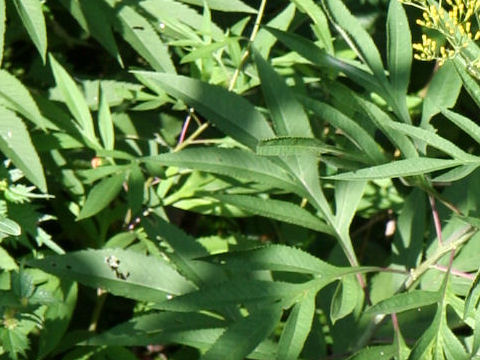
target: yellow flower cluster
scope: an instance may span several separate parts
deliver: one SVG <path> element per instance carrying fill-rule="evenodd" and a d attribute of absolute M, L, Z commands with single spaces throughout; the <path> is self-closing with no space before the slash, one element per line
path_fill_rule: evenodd
<path fill-rule="evenodd" d="M 445 8 L 443 7 L 442 0 L 438 2 L 430 0 L 398 0 L 407 5 L 411 5 L 421 9 L 423 11 L 422 18 L 417 20 L 417 24 L 426 28 L 438 31 L 446 39 L 446 45 L 438 46 L 436 41 L 423 34 L 421 43 L 413 44 L 413 48 L 418 52 L 414 55 L 416 59 L 426 61 L 437 60 L 441 66 L 445 61 L 454 57 L 461 53 L 464 48 L 468 47 L 471 41 L 475 41 L 480 39 L 480 31 L 477 30 L 475 34 L 472 33 L 472 20 L 476 19 L 478 24 L 478 13 L 480 9 L 480 0 L 444 0 Z M 467 62 L 473 63 L 480 68 L 480 62 L 476 60 Z"/>

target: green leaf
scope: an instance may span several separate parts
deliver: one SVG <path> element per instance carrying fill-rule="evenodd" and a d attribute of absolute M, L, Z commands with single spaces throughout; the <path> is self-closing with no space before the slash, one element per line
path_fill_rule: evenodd
<path fill-rule="evenodd" d="M 443 326 L 441 326 L 441 334 L 443 342 L 442 347 L 447 359 L 450 360 L 463 360 L 472 359 L 468 355 L 464 347 L 460 341 L 453 333 L 446 324 Z"/>
<path fill-rule="evenodd" d="M 463 318 L 465 319 L 469 316 L 471 316 L 477 306 L 480 299 L 480 271 L 478 271 L 468 291 L 465 301 L 464 315 Z"/>
<path fill-rule="evenodd" d="M 238 37 L 228 37 L 224 39 L 224 40 L 201 46 L 190 52 L 185 56 L 181 60 L 181 64 L 190 63 L 188 62 L 193 62 L 199 59 L 206 59 L 211 58 L 213 53 L 218 50 L 223 48 L 228 45 L 233 43 L 237 43 L 242 38 Z"/>
<path fill-rule="evenodd" d="M 351 275 L 343 278 L 339 283 L 332 298 L 330 310 L 330 319 L 334 325 L 336 321 L 345 317 L 354 311 L 362 291 L 359 287 L 358 282 L 355 276 Z"/>
<path fill-rule="evenodd" d="M 391 84 L 396 95 L 406 102 L 406 97 L 410 76 L 412 60 L 412 53 L 411 34 L 407 16 L 402 6 L 399 1 L 390 1 L 387 19 L 387 58 Z"/>
<path fill-rule="evenodd" d="M 336 28 L 348 43 L 352 49 L 356 52 L 360 59 L 366 63 L 377 79 L 380 86 L 384 87 L 385 89 L 389 87 L 381 57 L 374 42 L 357 18 L 353 16 L 343 2 L 336 0 L 325 0 L 323 4 L 332 20 Z"/>
<path fill-rule="evenodd" d="M 348 233 L 352 221 L 358 206 L 362 198 L 365 189 L 366 183 L 361 181 L 345 182 L 347 181 L 336 184 L 335 189 L 335 202 L 336 206 L 335 223 L 335 227 L 339 233 Z"/>
<path fill-rule="evenodd" d="M 417 239 L 423 239 L 426 223 L 426 194 L 419 189 L 415 189 L 405 198 L 403 206 L 398 217 L 396 234 L 392 246 L 394 263 L 404 265 L 406 269 L 416 268 L 420 263 L 423 253 L 423 242 Z"/>
<path fill-rule="evenodd" d="M 458 75 L 463 83 L 463 85 L 474 101 L 476 105 L 480 107 L 480 86 L 477 81 L 477 80 L 472 77 L 467 71 L 465 66 L 460 59 L 454 59 L 453 62 Z M 453 76 L 455 75 L 450 75 Z"/>
<path fill-rule="evenodd" d="M 406 124 L 395 122 L 390 122 L 387 126 L 396 130 L 406 135 L 416 139 L 421 140 L 433 147 L 449 155 L 454 158 L 462 160 L 469 160 L 475 157 L 465 152 L 454 144 L 431 131 L 427 130 L 414 126 Z"/>
<path fill-rule="evenodd" d="M 422 114 L 422 118 L 421 122 L 422 126 L 427 124 L 434 115 L 438 114 L 441 110 L 452 107 L 455 105 L 461 89 L 462 84 L 461 79 L 458 74 L 454 70 L 453 62 L 447 61 L 435 74 L 428 88 L 428 90 L 424 100 Z"/>
<path fill-rule="evenodd" d="M 105 149 L 108 150 L 114 150 L 115 138 L 113 121 L 109 106 L 105 96 L 105 93 L 102 87 L 100 85 L 100 101 L 98 115 L 98 124 L 100 136 Z"/>
<path fill-rule="evenodd" d="M 317 31 L 316 30 L 317 35 L 321 41 L 326 50 L 329 54 L 333 54 L 334 50 L 333 44 L 333 40 L 330 33 L 329 28 L 328 20 L 323 11 L 314 1 L 310 0 L 293 0 L 293 2 L 299 10 L 306 13 L 312 20 Z"/>
<path fill-rule="evenodd" d="M 281 306 L 273 305 L 259 310 L 240 320 L 235 322 L 230 326 L 225 331 L 212 346 L 202 357 L 201 360 L 215 360 L 219 359 L 230 360 L 243 360 L 248 355 L 265 339 L 272 333 L 280 319 L 282 312 Z"/>
<path fill-rule="evenodd" d="M 325 233 L 329 234 L 333 234 L 333 230 L 329 226 L 306 210 L 289 202 L 271 199 L 266 199 L 252 196 L 240 195 L 213 195 L 213 197 L 219 200 L 223 203 L 231 204 L 255 214 L 269 218 L 282 221 Z"/>
<path fill-rule="evenodd" d="M 349 360 L 390 360 L 395 353 L 395 349 L 393 345 L 384 345 L 382 346 L 366 347 L 360 350 L 352 356 L 347 359 Z"/>
<path fill-rule="evenodd" d="M 239 0 L 230 0 L 226 2 L 222 0 L 179 0 L 183 2 L 194 5 L 202 6 L 206 3 L 209 8 L 213 10 L 228 12 L 237 12 L 254 13 L 258 12 L 255 9 L 247 5 L 243 2 Z"/>
<path fill-rule="evenodd" d="M 379 146 L 369 133 L 360 126 L 352 119 L 348 117 L 335 108 L 325 103 L 311 99 L 303 98 L 305 105 L 325 121 L 337 128 L 342 130 L 345 134 L 357 147 L 365 152 L 372 162 L 377 163 L 383 163 L 386 159 Z"/>
<path fill-rule="evenodd" d="M 76 121 L 83 136 L 95 146 L 100 147 L 95 136 L 93 121 L 87 104 L 84 96 L 66 70 L 56 61 L 54 57 L 50 53 L 49 57 L 51 68 L 57 85 L 60 89 L 66 104 Z"/>
<path fill-rule="evenodd" d="M 0 330 L 0 342 L 4 350 L 9 353 L 10 358 L 14 360 L 18 360 L 18 354 L 20 354 L 24 357 L 26 356 L 25 352 L 29 347 L 29 342 L 26 334 L 19 328 L 9 329 L 3 326 Z"/>
<path fill-rule="evenodd" d="M 269 56 L 271 49 L 277 41 L 277 40 L 270 32 L 263 28 L 261 28 L 257 34 L 253 43 L 254 47 L 258 50 L 262 57 L 267 58 Z M 295 14 L 295 8 L 294 4 L 290 4 L 265 25 L 274 28 L 285 31 L 293 21 Z"/>
<path fill-rule="evenodd" d="M 282 136 L 291 136 L 312 137 L 313 135 L 310 126 L 309 120 L 303 108 L 297 100 L 293 91 L 288 87 L 283 79 L 279 76 L 271 65 L 263 59 L 261 55 L 254 49 L 253 52 L 255 61 L 260 79 L 260 81 L 266 104 L 270 111 L 274 127 L 277 135 Z"/>
<path fill-rule="evenodd" d="M 145 162 L 157 162 L 164 165 L 175 166 L 183 168 L 188 168 L 215 173 L 265 184 L 283 189 L 299 190 L 293 179 L 281 168 L 268 159 L 243 150 L 234 149 L 212 148 L 191 148 L 174 153 L 170 153 L 144 158 Z"/>
<path fill-rule="evenodd" d="M 114 25 L 126 42 L 130 44 L 155 70 L 170 73 L 175 73 L 176 71 L 169 54 L 167 46 L 163 44 L 157 33 L 152 27 L 146 18 L 138 13 L 132 5 L 126 5 L 118 7 L 115 0 L 107 0 L 115 10 L 115 14 L 117 21 Z"/>
<path fill-rule="evenodd" d="M 418 308 L 436 303 L 440 301 L 441 295 L 439 292 L 426 291 L 420 290 L 415 290 L 408 292 L 395 295 L 378 303 L 367 309 L 366 313 L 371 314 L 385 314 L 398 313 L 409 310 Z"/>
<path fill-rule="evenodd" d="M 316 294 L 313 290 L 305 294 L 293 308 L 290 313 L 279 341 L 278 350 L 276 360 L 294 360 L 298 359 L 311 328 L 316 306 L 315 305 L 315 300 Z"/>
<path fill-rule="evenodd" d="M 44 259 L 28 261 L 29 265 L 58 276 L 73 280 L 94 288 L 102 288 L 118 296 L 122 296 L 140 301 L 161 303 L 170 295 L 180 295 L 194 290 L 194 286 L 175 271 L 166 260 L 153 256 L 147 256 L 137 252 L 119 249 L 104 249 L 102 250 L 88 250 L 73 252 L 63 255 L 50 256 Z"/>
<path fill-rule="evenodd" d="M 0 221 L 0 232 L 5 234 L 8 235 L 15 236 L 19 236 L 22 232 L 20 226 L 14 221 L 8 218 L 1 218 Z"/>
<path fill-rule="evenodd" d="M 125 175 L 122 173 L 102 180 L 92 188 L 88 195 L 84 205 L 81 210 L 76 220 L 81 220 L 92 216 L 98 213 L 106 207 L 117 195 L 120 191 L 123 183 L 125 179 Z"/>
<path fill-rule="evenodd" d="M 385 96 L 385 94 L 381 87 L 378 83 L 376 78 L 371 74 L 352 65 L 334 57 L 328 54 L 311 41 L 295 34 L 290 33 L 271 28 L 265 28 L 270 32 L 289 48 L 313 63 L 319 66 L 330 69 L 335 69 L 336 71 L 344 73 L 347 77 L 355 82 L 359 85 L 367 89 L 372 92 L 375 92 L 381 96 Z"/>
<path fill-rule="evenodd" d="M 329 179 L 358 181 L 378 179 L 411 176 L 424 174 L 457 166 L 462 164 L 463 162 L 459 160 L 455 160 L 441 159 L 421 157 L 422 158 L 417 158 L 400 160 L 385 164 L 371 167 L 327 177 Z"/>
<path fill-rule="evenodd" d="M 442 109 L 442 114 L 461 129 L 469 136 L 473 139 L 480 145 L 480 126 L 470 119 L 466 117 L 452 111 L 446 109 Z"/>
<path fill-rule="evenodd" d="M 392 129 L 392 128 L 387 125 L 394 121 L 388 114 L 372 102 L 368 101 L 357 95 L 353 91 L 349 91 L 350 96 L 354 97 L 359 107 L 363 109 L 370 119 L 383 133 L 400 151 L 404 158 L 410 158 L 417 157 L 418 155 L 416 148 L 412 141 L 407 137 L 401 133 Z"/>
<path fill-rule="evenodd" d="M 475 164 L 477 165 L 468 165 L 460 166 L 446 172 L 441 175 L 438 176 L 433 179 L 432 180 L 433 183 L 439 183 L 444 182 L 448 183 L 460 180 L 468 176 L 480 166 L 480 164 Z"/>
<path fill-rule="evenodd" d="M 188 235 L 179 228 L 167 222 L 160 217 L 151 215 L 148 219 L 143 219 L 142 224 L 149 238 L 153 240 L 164 241 L 174 250 L 165 254 L 177 268 L 179 272 L 192 282 L 199 286 L 203 285 L 210 282 L 211 269 L 209 264 L 203 262 L 195 261 L 193 258 L 205 256 L 209 253 L 192 237 Z M 217 282 L 223 279 L 222 274 L 217 274 Z"/>
<path fill-rule="evenodd" d="M 334 267 L 302 250 L 295 248 L 277 244 L 251 250 L 231 252 L 223 254 L 214 255 L 212 259 L 221 263 L 226 267 L 238 271 L 266 270 L 288 272 L 295 272 L 309 274 L 314 274 L 319 278 L 324 278 L 333 277 L 340 272 L 338 268 Z"/>
<path fill-rule="evenodd" d="M 274 134 L 267 121 L 255 107 L 242 97 L 217 86 L 207 84 L 201 81 L 182 76 L 141 71 L 139 72 L 133 72 L 150 80 L 159 86 L 170 95 L 176 97 L 192 107 L 209 121 L 213 122 L 221 131 L 243 144 L 253 149 L 255 149 L 259 141 L 266 138 L 273 138 Z"/>
<path fill-rule="evenodd" d="M 264 156 L 276 156 L 283 157 L 295 155 L 313 155 L 320 156 L 324 154 L 328 154 L 337 155 L 343 158 L 368 163 L 368 159 L 364 155 L 345 151 L 334 146 L 328 145 L 321 141 L 315 138 L 291 137 L 280 137 L 270 139 L 262 140 L 257 147 L 257 154 Z"/>
<path fill-rule="evenodd" d="M 127 200 L 133 216 L 137 216 L 140 211 L 141 210 L 144 198 L 144 194 L 145 180 L 141 169 L 138 165 L 134 165 L 131 169 L 128 176 L 128 183 Z"/>
<path fill-rule="evenodd" d="M 29 180 L 43 192 L 47 192 L 47 186 L 45 177 L 40 159 L 31 141 L 30 136 L 26 128 L 21 119 L 17 117 L 14 113 L 0 106 L 0 138 L 0 149 L 6 157 L 10 158 L 16 167 L 22 171 Z"/>
<path fill-rule="evenodd" d="M 81 15 L 75 16 L 80 25 L 83 24 L 87 31 L 117 60 L 123 68 L 123 62 L 118 49 L 116 43 L 112 29 L 111 19 L 115 17 L 103 1 L 90 1 L 80 1 L 79 5 L 81 9 Z M 76 15 L 75 12 L 71 11 L 72 17 Z M 83 15 L 84 19 L 78 18 Z"/>
<path fill-rule="evenodd" d="M 44 18 L 42 8 L 42 3 L 38 0 L 13 0 L 18 13 L 29 35 L 36 47 L 44 63 L 46 62 L 47 42 L 45 19 Z"/>
<path fill-rule="evenodd" d="M 0 247 L 0 268 L 7 271 L 16 270 L 18 270 L 18 266 L 14 259 L 8 253 L 3 247 Z"/>
<path fill-rule="evenodd" d="M 183 33 L 181 34 L 188 38 L 197 36 L 192 34 L 191 29 L 197 30 L 197 34 L 201 34 L 205 33 L 203 26 L 203 16 L 198 13 L 195 9 L 176 1 L 168 0 L 145 0 L 140 3 L 141 7 L 146 10 L 149 14 L 155 18 L 158 24 L 163 23 L 165 26 L 162 31 L 167 32 L 171 29 L 176 32 Z M 210 22 L 210 29 L 207 31 L 214 41 L 222 41 L 225 37 L 223 30 L 214 23 Z"/>
<path fill-rule="evenodd" d="M 1 66 L 3 58 L 4 48 L 4 39 L 6 19 L 5 2 L 5 0 L 0 0 L 0 66 Z"/>
<path fill-rule="evenodd" d="M 15 77 L 5 70 L 0 70 L 0 102 L 6 107 L 17 112 L 22 115 L 40 128 L 44 128 L 46 125 L 43 117 L 39 110 L 37 105 L 30 94 L 27 88 Z"/>
<path fill-rule="evenodd" d="M 77 300 L 78 287 L 76 283 L 68 281 L 62 281 L 60 286 L 54 291 L 60 295 L 63 301 L 57 301 L 53 306 L 49 306 L 46 311 L 44 317 L 44 327 L 40 334 L 37 359 L 43 359 L 58 346 L 67 329 L 73 314 Z"/>
<path fill-rule="evenodd" d="M 129 346 L 145 346 L 155 343 L 160 343 L 181 342 L 181 336 L 190 333 L 196 334 L 192 330 L 210 329 L 226 327 L 226 323 L 218 318 L 198 313 L 164 312 L 157 312 L 135 317 L 100 334 L 86 340 L 84 345 L 106 345 Z"/>
<path fill-rule="evenodd" d="M 289 306 L 294 298 L 306 288 L 306 284 L 297 284 L 275 281 L 247 280 L 249 279 L 236 278 L 227 281 L 227 282 L 210 284 L 196 291 L 183 295 L 174 297 L 170 300 L 154 305 L 156 309 L 185 312 L 205 310 L 221 310 L 229 306 L 242 304 L 246 306 L 250 305 L 261 306 L 262 304 L 269 308 L 273 307 L 276 302 L 285 306 Z"/>

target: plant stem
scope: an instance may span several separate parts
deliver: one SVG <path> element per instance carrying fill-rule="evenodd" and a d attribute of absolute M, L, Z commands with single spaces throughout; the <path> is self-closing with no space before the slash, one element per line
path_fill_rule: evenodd
<path fill-rule="evenodd" d="M 250 54 L 250 49 L 251 45 L 255 39 L 259 30 L 264 14 L 266 4 L 267 0 L 262 0 L 257 15 L 255 23 L 246 48 L 243 54 L 239 65 L 236 69 L 232 78 L 229 85 L 228 90 L 232 91 L 237 81 L 241 69 L 248 58 Z M 185 135 L 183 128 L 179 142 L 173 152 L 179 151 L 191 144 L 209 127 L 209 123 L 204 123 L 188 138 L 184 142 L 183 139 Z M 184 125 L 185 133 L 191 118 L 192 117 L 196 118 L 195 114 L 195 110 L 191 108 L 188 115 Z"/>
<path fill-rule="evenodd" d="M 92 332 L 96 331 L 101 312 L 107 296 L 109 294 L 105 291 L 100 289 L 97 289 L 97 299 L 94 310 L 93 311 L 92 316 L 88 330 L 88 331 Z"/>
<path fill-rule="evenodd" d="M 451 268 L 456 249 L 471 238 L 476 232 L 470 225 L 454 233 L 447 241 L 444 245 L 439 247 L 435 253 L 416 268 L 411 270 L 410 274 L 404 282 L 400 289 L 396 290 L 396 294 L 411 288 L 423 274 L 431 268 L 441 258 L 450 252 L 449 268 Z M 355 351 L 364 347 L 368 344 L 371 338 L 386 318 L 386 314 L 384 314 L 374 316 L 371 322 L 370 322 L 360 338 L 354 346 Z"/>
<path fill-rule="evenodd" d="M 251 46 L 255 39 L 259 30 L 264 13 L 267 0 L 262 0 L 260 5 L 252 32 L 249 38 L 249 41 L 240 61 L 233 75 L 228 88 L 229 91 L 232 91 L 235 86 L 237 80 L 241 70 L 243 67 L 250 54 L 250 50 Z"/>

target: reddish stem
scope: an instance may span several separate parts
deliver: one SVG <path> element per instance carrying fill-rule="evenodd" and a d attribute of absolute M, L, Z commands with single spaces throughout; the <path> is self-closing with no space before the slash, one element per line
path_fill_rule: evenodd
<path fill-rule="evenodd" d="M 436 232 L 439 244 L 439 246 L 443 246 L 442 233 L 442 228 L 440 220 L 436 206 L 435 199 L 434 197 L 430 195 L 429 198 L 430 203 L 432 210 L 432 214 L 434 222 Z"/>

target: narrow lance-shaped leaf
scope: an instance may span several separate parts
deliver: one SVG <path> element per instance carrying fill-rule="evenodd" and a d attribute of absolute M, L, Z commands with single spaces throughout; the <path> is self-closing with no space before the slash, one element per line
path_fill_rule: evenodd
<path fill-rule="evenodd" d="M 349 228 L 363 195 L 366 183 L 361 181 L 353 182 L 344 181 L 336 185 L 335 190 L 335 201 L 336 207 L 335 222 L 335 226 L 338 232 L 343 233 L 348 233 Z"/>
<path fill-rule="evenodd" d="M 257 215 L 263 216 L 277 220 L 308 228 L 313 230 L 330 234 L 333 234 L 333 230 L 328 225 L 306 210 L 289 202 L 271 199 L 263 199 L 258 197 L 242 195 L 213 195 L 213 197 L 219 200 L 223 203 L 231 204 Z"/>
<path fill-rule="evenodd" d="M 385 72 L 380 54 L 375 44 L 370 36 L 356 17 L 352 15 L 342 1 L 334 0 L 326 0 L 322 3 L 336 28 L 349 45 L 357 54 L 362 61 L 370 68 L 382 90 L 379 95 L 383 97 L 392 108 L 396 115 L 405 123 L 411 123 L 411 119 L 405 102 L 399 102 L 399 100 L 393 93 L 392 87 L 386 77 Z"/>
<path fill-rule="evenodd" d="M 282 136 L 295 136 L 312 137 L 312 132 L 310 126 L 309 120 L 301 104 L 297 101 L 293 92 L 286 84 L 284 80 L 279 76 L 271 65 L 263 59 L 261 55 L 255 49 L 253 50 L 255 62 L 257 67 L 264 96 L 272 117 L 272 119 L 277 135 Z"/>
<path fill-rule="evenodd" d="M 302 192 L 294 181 L 283 169 L 266 158 L 254 154 L 246 151 L 235 149 L 207 148 L 191 148 L 175 153 L 170 153 L 144 158 L 144 161 L 150 161 L 157 162 L 161 164 L 210 172 L 261 183 L 272 186 L 290 190 L 296 192 Z"/>
<path fill-rule="evenodd" d="M 277 360 L 294 360 L 298 359 L 311 328 L 315 309 L 315 301 L 316 293 L 312 291 L 306 293 L 294 307 L 290 313 L 279 341 L 277 357 Z"/>
<path fill-rule="evenodd" d="M 313 21 L 315 25 L 317 35 L 322 42 L 326 50 L 330 54 L 334 54 L 333 40 L 330 33 L 328 21 L 323 11 L 318 4 L 311 0 L 293 0 L 294 4 L 302 11 L 308 14 L 308 15 Z"/>
<path fill-rule="evenodd" d="M 225 267 L 240 271 L 265 270 L 288 272 L 294 272 L 310 274 L 314 274 L 320 277 L 333 277 L 338 272 L 337 268 L 302 250 L 289 246 L 275 244 L 251 250 L 231 252 L 212 256 L 211 259 L 216 262 L 221 262 Z"/>
<path fill-rule="evenodd" d="M 410 76 L 412 60 L 412 53 L 411 34 L 407 16 L 400 2 L 398 1 L 390 1 L 387 19 L 387 53 L 388 67 L 390 75 L 390 79 L 393 89 L 397 96 L 401 97 L 406 103 L 406 97 Z"/>
<path fill-rule="evenodd" d="M 116 43 L 112 29 L 112 25 L 110 19 L 115 17 L 110 12 L 108 6 L 102 1 L 80 1 L 79 4 L 82 14 L 85 19 L 85 24 L 89 33 L 115 58 L 123 68 L 123 62 L 118 49 Z M 77 18 L 77 20 L 82 26 L 82 21 Z M 75 16 L 75 12 L 71 12 L 72 16 Z"/>
<path fill-rule="evenodd" d="M 93 145 L 97 147 L 100 147 L 96 138 L 92 119 L 89 108 L 83 95 L 73 80 L 64 68 L 58 63 L 54 57 L 50 54 L 49 56 L 51 68 L 57 84 L 65 100 L 66 104 L 76 121 L 83 136 Z"/>
<path fill-rule="evenodd" d="M 463 360 L 472 359 L 468 355 L 461 341 L 458 339 L 445 322 L 441 328 L 442 343 L 443 350 L 445 354 L 447 359 L 452 360 Z"/>
<path fill-rule="evenodd" d="M 470 75 L 466 69 L 464 64 L 458 59 L 454 59 L 453 61 L 457 72 L 461 79 L 465 88 L 472 98 L 476 104 L 480 107 L 480 86 L 476 80 Z"/>
<path fill-rule="evenodd" d="M 422 127 L 426 127 L 432 117 L 437 114 L 442 110 L 454 106 L 460 93 L 462 82 L 458 74 L 454 70 L 454 66 L 451 61 L 447 61 L 434 75 L 430 84 L 424 100 L 422 112 L 422 119 L 421 121 Z"/>
<path fill-rule="evenodd" d="M 289 306 L 295 297 L 305 289 L 307 285 L 303 284 L 296 284 L 274 281 L 249 280 L 240 278 L 236 278 L 222 283 L 212 283 L 195 291 L 171 299 L 154 305 L 155 308 L 170 311 L 188 312 L 192 311 L 211 310 L 221 310 L 229 306 L 242 304 L 243 305 L 251 305 L 270 304 L 277 303 L 284 306 Z"/>
<path fill-rule="evenodd" d="M 339 72 L 342 72 L 359 85 L 372 92 L 376 92 L 381 96 L 385 96 L 380 85 L 378 83 L 376 78 L 371 74 L 328 54 L 311 41 L 292 33 L 286 32 L 271 28 L 265 28 L 270 32 L 289 48 L 302 56 L 306 59 L 319 66 L 332 69 L 332 68 Z"/>
<path fill-rule="evenodd" d="M 282 11 L 266 24 L 266 26 L 286 31 L 292 22 L 295 16 L 295 4 L 289 4 Z M 253 44 L 258 51 L 264 58 L 268 58 L 272 47 L 273 47 L 277 40 L 272 34 L 262 27 L 257 34 Z"/>
<path fill-rule="evenodd" d="M 159 303 L 167 299 L 166 294 L 179 295 L 192 291 L 196 288 L 189 282 L 176 272 L 166 260 L 153 256 L 149 256 L 133 251 L 118 249 L 105 249 L 101 250 L 87 250 L 69 253 L 65 255 L 50 256 L 40 260 L 29 260 L 29 265 L 58 276 L 65 277 L 80 282 L 85 285 L 96 288 L 100 287 L 116 295 L 135 299 L 140 301 L 155 302 Z"/>
<path fill-rule="evenodd" d="M 36 47 L 44 63 L 46 62 L 47 41 L 45 20 L 43 14 L 41 0 L 13 0 L 18 13 L 29 35 Z"/>
<path fill-rule="evenodd" d="M 470 119 L 466 117 L 452 111 L 444 109 L 440 112 L 448 119 L 456 125 L 479 144 L 480 144 L 480 126 L 476 123 Z"/>
<path fill-rule="evenodd" d="M 256 13 L 255 9 L 247 5 L 243 1 L 237 0 L 229 0 L 227 3 L 223 0 L 179 0 L 183 2 L 194 5 L 203 6 L 205 2 L 209 8 L 213 10 L 228 12 L 237 12 L 252 13 Z"/>
<path fill-rule="evenodd" d="M 362 295 L 362 289 L 359 287 L 357 279 L 352 275 L 343 278 L 339 283 L 334 294 L 331 302 L 330 313 L 330 317 L 333 324 L 338 320 L 343 318 L 352 312 L 357 304 L 358 300 Z"/>
<path fill-rule="evenodd" d="M 424 174 L 457 166 L 463 164 L 464 162 L 460 160 L 454 160 L 430 158 L 417 158 L 400 160 L 385 164 L 371 167 L 327 177 L 327 178 L 337 180 L 359 180 L 357 181 L 388 178 L 412 176 Z"/>
<path fill-rule="evenodd" d="M 360 126 L 353 120 L 335 108 L 325 103 L 311 99 L 303 98 L 305 105 L 313 111 L 325 121 L 328 122 L 337 128 L 342 130 L 345 134 L 359 149 L 364 150 L 367 156 L 375 163 L 381 163 L 385 161 L 385 157 L 381 151 L 379 146 L 369 133 Z"/>
<path fill-rule="evenodd" d="M 40 128 L 44 128 L 46 125 L 43 117 L 36 103 L 33 99 L 28 90 L 17 78 L 5 70 L 0 70 L 0 102 L 6 107 L 17 112 Z"/>
<path fill-rule="evenodd" d="M 3 59 L 4 45 L 5 23 L 6 22 L 5 1 L 6 0 L 0 0 L 0 67 Z"/>
<path fill-rule="evenodd" d="M 101 139 L 106 150 L 114 150 L 115 138 L 113 121 L 109 106 L 106 99 L 105 93 L 101 86 L 99 87 L 100 95 L 100 99 L 98 115 L 99 130 Z"/>
<path fill-rule="evenodd" d="M 242 319 L 233 323 L 218 339 L 204 355 L 201 360 L 215 360 L 219 359 L 238 360 L 243 360 L 247 356 L 264 340 L 271 334 L 279 322 L 282 312 L 281 307 L 277 305 L 271 305 L 257 311 Z"/>
<path fill-rule="evenodd" d="M 41 331 L 39 339 L 39 346 L 37 359 L 43 359 L 59 345 L 67 329 L 73 314 L 77 300 L 78 287 L 76 282 L 62 280 L 61 285 L 56 290 L 56 292 L 61 294 L 62 301 L 48 307 L 45 313 L 44 318 L 45 323 L 55 323 L 55 326 L 47 326 Z"/>
<path fill-rule="evenodd" d="M 116 12 L 116 17 L 118 21 L 114 24 L 116 28 L 127 42 L 156 70 L 171 73 L 175 73 L 176 71 L 169 54 L 167 46 L 162 42 L 157 33 L 152 27 L 147 19 L 138 13 L 132 5 L 125 5 L 118 8 Z M 113 9 L 117 7 L 116 1 L 108 0 Z"/>
<path fill-rule="evenodd" d="M 195 313 L 161 312 L 156 312 L 144 315 L 136 316 L 131 319 L 87 340 L 84 344 L 91 345 L 137 346 L 145 346 L 155 343 L 164 343 L 173 342 L 177 338 L 189 331 L 202 329 L 206 328 L 222 330 L 227 324 L 217 317 L 209 316 L 205 314 Z"/>
<path fill-rule="evenodd" d="M 265 156 L 278 156 L 282 157 L 296 155 L 313 155 L 320 156 L 324 154 L 329 154 L 336 155 L 343 158 L 368 163 L 368 158 L 363 154 L 345 151 L 334 146 L 328 145 L 321 141 L 315 138 L 291 137 L 281 137 L 270 139 L 262 140 L 257 147 L 257 154 Z"/>
<path fill-rule="evenodd" d="M 387 125 L 393 122 L 392 118 L 375 104 L 362 98 L 351 92 L 352 96 L 354 96 L 358 104 L 365 112 L 375 124 L 389 139 L 400 151 L 404 158 L 411 158 L 418 157 L 418 153 L 416 147 L 410 139 L 401 133 L 392 129 L 392 128 Z"/>
<path fill-rule="evenodd" d="M 96 214 L 105 208 L 117 195 L 121 189 L 125 176 L 124 173 L 105 178 L 95 185 L 89 193 L 86 200 L 84 205 L 81 210 L 78 216 L 77 220 L 81 220 L 92 216 Z"/>
<path fill-rule="evenodd" d="M 397 313 L 437 303 L 440 299 L 441 294 L 437 292 L 418 290 L 413 290 L 413 291 L 395 295 L 374 305 L 367 310 L 367 313 L 372 314 L 386 314 Z"/>
<path fill-rule="evenodd" d="M 478 271 L 473 282 L 472 283 L 466 297 L 464 312 L 464 319 L 465 319 L 469 316 L 471 316 L 474 310 L 477 306 L 479 301 L 480 301 L 480 271 Z"/>
<path fill-rule="evenodd" d="M 352 48 L 369 67 L 377 79 L 380 85 L 386 89 L 388 88 L 388 84 L 381 58 L 376 46 L 370 36 L 357 19 L 352 15 L 343 2 L 336 0 L 326 0 L 322 3 L 327 10 L 327 14 L 331 17 L 337 29 Z"/>
<path fill-rule="evenodd" d="M 377 359 L 375 360 L 391 359 L 395 353 L 395 349 L 393 345 L 383 345 L 381 346 L 366 347 L 356 352 L 353 356 L 349 357 L 349 360 L 370 360 Z"/>
<path fill-rule="evenodd" d="M 215 124 L 219 129 L 236 140 L 249 147 L 255 149 L 259 141 L 266 138 L 273 138 L 274 134 L 267 121 L 255 107 L 242 97 L 236 94 L 232 93 L 221 87 L 207 84 L 201 81 L 182 76 L 147 72 L 136 72 L 161 87 L 164 91 L 191 106 L 208 120 Z"/>
<path fill-rule="evenodd" d="M 451 142 L 434 133 L 433 131 L 429 131 L 421 128 L 406 124 L 402 124 L 397 122 L 390 122 L 387 126 L 396 130 L 404 134 L 419 140 L 423 141 L 427 144 L 449 155 L 454 158 L 458 159 L 469 160 L 476 159 L 472 155 L 468 154 Z"/>
<path fill-rule="evenodd" d="M 47 185 L 42 165 L 37 153 L 32 143 L 27 129 L 21 120 L 12 112 L 0 106 L 0 149 L 6 157 L 10 158 L 16 167 L 22 171 L 28 179 L 42 191 L 47 193 Z"/>
<path fill-rule="evenodd" d="M 127 200 L 133 216 L 136 216 L 140 210 L 141 210 L 144 198 L 144 185 L 145 180 L 141 169 L 138 165 L 134 165 L 131 169 L 128 178 L 128 185 Z"/>

